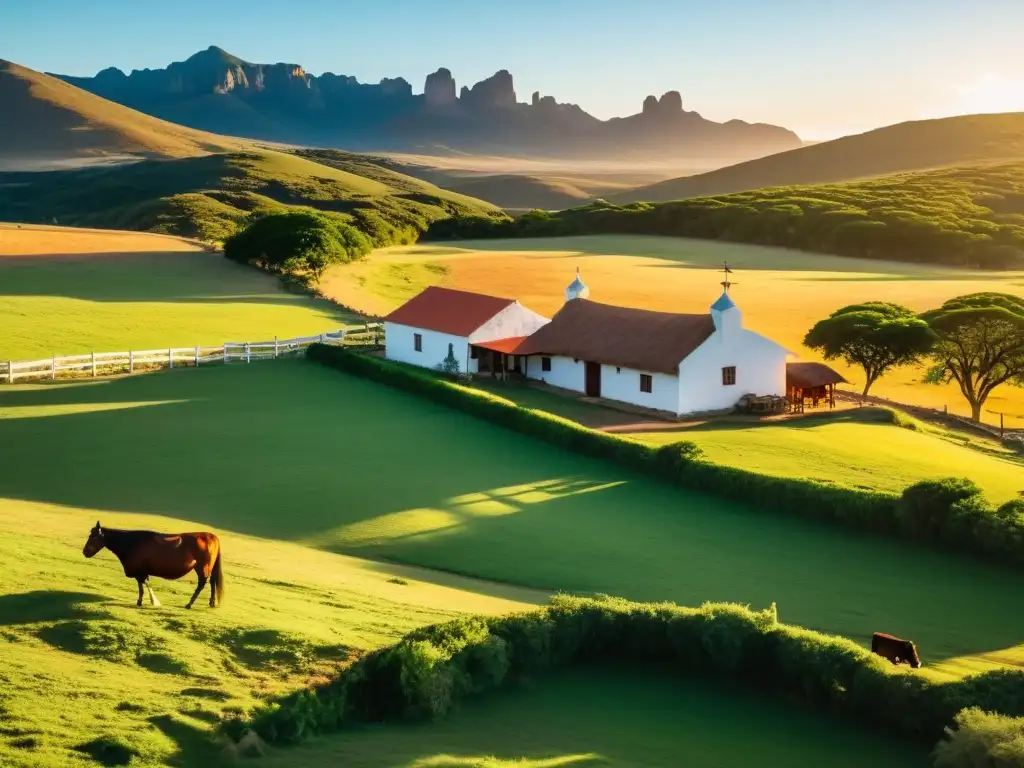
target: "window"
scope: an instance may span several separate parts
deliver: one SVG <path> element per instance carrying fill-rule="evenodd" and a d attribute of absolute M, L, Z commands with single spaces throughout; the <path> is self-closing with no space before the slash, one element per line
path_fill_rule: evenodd
<path fill-rule="evenodd" d="M 550 372 L 552 368 L 551 367 L 551 357 L 542 357 L 541 362 L 542 371 L 546 372 Z"/>
<path fill-rule="evenodd" d="M 414 333 L 414 350 L 417 352 L 422 352 L 422 335 L 418 333 Z"/>
<path fill-rule="evenodd" d="M 722 367 L 722 383 L 727 386 L 736 384 L 736 366 Z"/>
<path fill-rule="evenodd" d="M 647 374 L 640 374 L 640 391 L 644 393 L 651 393 L 653 386 L 653 379 L 651 375 Z"/>
<path fill-rule="evenodd" d="M 479 355 L 479 349 L 474 346 L 470 346 L 470 359 L 478 359 Z"/>

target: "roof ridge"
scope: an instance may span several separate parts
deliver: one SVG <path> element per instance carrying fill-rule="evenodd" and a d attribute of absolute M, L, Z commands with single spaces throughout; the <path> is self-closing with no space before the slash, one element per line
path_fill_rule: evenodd
<path fill-rule="evenodd" d="M 428 291 L 445 291 L 445 292 L 476 296 L 513 303 L 517 302 L 519 299 L 514 299 L 503 296 L 496 296 L 496 295 L 462 289 L 452 288 L 446 286 L 434 285 L 426 287 L 421 293 Z"/>

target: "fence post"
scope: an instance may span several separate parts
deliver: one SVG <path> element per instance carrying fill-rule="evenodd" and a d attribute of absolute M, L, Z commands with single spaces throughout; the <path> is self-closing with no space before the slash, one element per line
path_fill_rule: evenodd
<path fill-rule="evenodd" d="M 97 372 L 96 353 L 92 352 L 91 363 L 91 367 L 92 377 L 97 377 Z"/>
<path fill-rule="evenodd" d="M 200 362 L 200 347 L 197 345 L 195 349 L 195 367 L 199 368 Z"/>
<path fill-rule="evenodd" d="M 275 334 L 274 341 L 274 358 L 276 359 L 278 356 L 278 338 Z"/>
<path fill-rule="evenodd" d="M 56 356 L 54 355 L 51 361 L 51 380 L 55 380 L 56 376 Z"/>
<path fill-rule="evenodd" d="M 245 343 L 245 354 L 246 362 L 249 363 L 250 361 L 250 348 L 249 343 Z"/>
<path fill-rule="evenodd" d="M 129 354 L 129 374 L 134 373 L 134 353 L 130 349 Z"/>
<path fill-rule="evenodd" d="M 8 383 L 13 385 L 14 381 L 14 374 L 13 365 L 14 365 L 13 361 L 8 361 L 7 365 L 8 377 Z"/>
<path fill-rule="evenodd" d="M 173 353 L 173 349 L 169 349 L 168 354 L 169 368 L 173 369 L 174 365 Z"/>
<path fill-rule="evenodd" d="M 226 365 L 229 361 L 228 343 L 225 341 L 223 348 L 223 361 Z"/>

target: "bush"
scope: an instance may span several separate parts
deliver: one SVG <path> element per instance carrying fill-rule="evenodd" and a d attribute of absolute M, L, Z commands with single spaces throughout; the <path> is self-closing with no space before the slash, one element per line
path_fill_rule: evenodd
<path fill-rule="evenodd" d="M 934 753 L 936 768 L 975 768 L 989 765 L 993 768 L 1018 768 L 1024 765 L 1024 718 L 1013 718 L 985 712 L 975 706 L 962 711 L 955 716 L 955 728 L 946 727 L 946 739 L 938 744 Z"/>
<path fill-rule="evenodd" d="M 808 480 L 776 477 L 710 463 L 696 443 L 682 441 L 658 447 L 592 429 L 545 412 L 524 408 L 504 398 L 451 382 L 424 370 L 332 346 L 314 344 L 309 348 L 308 357 L 325 365 L 393 386 L 571 451 L 612 462 L 659 479 L 693 490 L 765 509 L 836 522 L 862 530 L 890 535 L 1024 566 L 1024 515 L 1008 513 L 1004 516 L 991 509 L 972 480 L 954 478 L 919 483 L 905 490 L 901 498 L 889 493 L 843 488 Z"/>
<path fill-rule="evenodd" d="M 558 596 L 546 608 L 508 616 L 464 618 L 415 631 L 398 643 L 362 658 L 329 684 L 280 698 L 260 708 L 249 721 L 225 723 L 224 730 L 239 734 L 247 724 L 269 742 L 290 743 L 316 733 L 364 723 L 431 719 L 447 714 L 467 696 L 495 690 L 525 675 L 576 664 L 633 664 L 741 683 L 905 737 L 935 742 L 964 706 L 978 706 L 1012 716 L 1024 715 L 1024 672 L 990 673 L 955 682 L 935 682 L 905 667 L 897 667 L 848 640 L 778 623 L 775 605 L 761 612 L 733 604 L 707 603 L 698 608 L 628 602 L 620 599 Z"/>
<path fill-rule="evenodd" d="M 279 274 L 310 274 L 316 281 L 331 264 L 351 261 L 369 253 L 372 247 L 370 241 L 354 227 L 321 213 L 310 211 L 289 211 L 271 213 L 256 219 L 245 228 L 228 238 L 224 244 L 224 254 L 228 259 L 241 263 L 252 264 Z"/>

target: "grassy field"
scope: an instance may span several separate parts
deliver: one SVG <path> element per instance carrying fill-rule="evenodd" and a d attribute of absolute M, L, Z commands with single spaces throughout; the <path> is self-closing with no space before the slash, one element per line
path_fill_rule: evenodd
<path fill-rule="evenodd" d="M 0 480 L 0 499 L 101 510 L 109 525 L 128 512 L 194 520 L 224 531 L 294 542 L 319 549 L 452 571 L 540 589 L 608 593 L 641 600 L 671 599 L 684 604 L 720 599 L 761 606 L 777 600 L 782 620 L 866 641 L 875 630 L 915 638 L 932 673 L 949 674 L 1024 661 L 1024 619 L 1017 575 L 977 563 L 786 516 L 769 514 L 643 480 L 608 465 L 570 455 L 418 399 L 302 362 L 264 363 L 256 377 L 252 365 L 174 372 L 110 381 L 8 388 L 0 392 L 0 442 L 16 447 Z"/>
<path fill-rule="evenodd" d="M 587 426 L 659 445 L 686 439 L 698 443 L 713 462 L 770 475 L 812 479 L 842 486 L 898 493 L 911 484 L 927 479 L 966 475 L 976 482 L 993 502 L 1002 503 L 1024 492 L 1024 459 L 995 440 L 954 432 L 918 421 L 914 430 L 894 425 L 888 412 L 875 408 L 841 407 L 834 411 L 809 412 L 805 417 L 766 421 L 741 415 L 683 422 L 660 421 L 606 408 L 594 403 L 531 386 L 518 386 L 478 379 L 477 386 L 526 407 L 554 413 Z"/>
<path fill-rule="evenodd" d="M 315 334 L 340 328 L 353 318 L 331 302 L 285 292 L 276 278 L 237 264 L 179 239 L 146 234 L 47 228 L 38 229 L 0 224 L 0 314 L 5 318 L 0 344 L 0 360 L 25 360 L 96 351 L 142 350 L 174 346 L 217 345 L 227 341 L 253 341 Z"/>
<path fill-rule="evenodd" d="M 475 703 L 453 718 L 426 726 L 372 729 L 314 742 L 300 752 L 282 751 L 260 763 L 271 768 L 297 765 L 296 758 L 319 761 L 319 765 L 354 765 L 376 768 L 556 768 L 715 766 L 719 768 L 765 766 L 853 768 L 868 765 L 892 768 L 930 765 L 923 750 L 837 725 L 835 721 L 761 699 L 687 681 L 652 677 L 622 670 L 601 671 L 577 670 Z M 743 738 L 737 738 L 737 725 L 743 726 Z"/>
<path fill-rule="evenodd" d="M 733 295 L 744 314 L 744 325 L 782 343 L 808 361 L 821 359 L 800 346 L 804 335 L 814 323 L 842 305 L 865 300 L 896 301 L 919 311 L 935 307 L 948 298 L 970 292 L 995 291 L 1024 294 L 1024 273 L 989 273 L 921 265 L 853 259 L 765 247 L 647 236 L 591 236 L 583 237 L 463 242 L 384 249 L 361 263 L 336 268 L 324 278 L 324 291 L 357 310 L 383 314 L 430 283 L 518 298 L 527 307 L 551 316 L 564 301 L 564 290 L 579 265 L 593 300 L 643 308 L 683 312 L 704 312 L 720 293 L 721 265 L 726 259 L 735 270 Z M 970 415 L 956 387 L 922 384 L 923 370 L 911 368 L 897 370 L 879 381 L 871 392 L 898 401 L 948 409 L 957 414 Z M 986 408 L 1007 413 L 1007 428 L 1024 428 L 1024 389 L 1003 386 L 994 392 Z M 862 373 L 834 364 L 856 387 L 862 385 Z M 998 424 L 998 416 L 986 411 L 984 419 Z"/>

